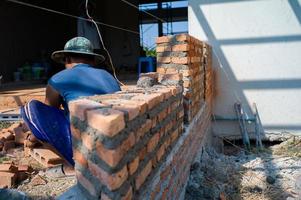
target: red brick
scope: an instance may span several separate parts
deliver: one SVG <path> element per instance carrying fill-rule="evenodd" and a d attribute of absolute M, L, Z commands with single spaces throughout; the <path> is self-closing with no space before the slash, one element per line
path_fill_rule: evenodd
<path fill-rule="evenodd" d="M 10 188 L 15 185 L 16 178 L 17 178 L 15 173 L 9 172 L 0 172 L 0 188 L 6 188 L 6 187 Z"/>
<path fill-rule="evenodd" d="M 156 133 L 156 135 L 155 133 L 149 141 L 147 145 L 147 152 L 149 153 L 153 151 L 157 145 L 159 141 L 159 133 Z"/>
<path fill-rule="evenodd" d="M 112 137 L 119 133 L 121 130 L 125 128 L 124 114 L 120 111 L 115 110 L 107 108 L 105 109 L 99 109 L 95 110 L 87 111 L 87 121 L 90 126 L 98 130 L 103 134 L 109 137 Z"/>
<path fill-rule="evenodd" d="M 162 144 L 158 151 L 156 155 L 158 162 L 160 161 L 165 152 L 165 146 L 163 145 Z"/>
<path fill-rule="evenodd" d="M 136 189 L 138 190 L 145 181 L 150 173 L 152 169 L 152 163 L 150 160 L 148 163 L 138 176 L 136 177 L 135 182 Z"/>
<path fill-rule="evenodd" d="M 112 167 L 115 167 L 119 162 L 127 151 L 129 150 L 133 143 L 133 139 L 134 140 L 136 139 L 131 135 L 130 137 L 125 140 L 122 144 L 115 149 L 106 149 L 101 142 L 97 142 L 96 145 L 96 150 L 99 157 L 109 165 Z"/>
<path fill-rule="evenodd" d="M 77 180 L 91 195 L 95 197 L 98 196 L 98 195 L 95 189 L 93 184 L 80 173 L 82 172 L 76 171 L 76 174 Z"/>
<path fill-rule="evenodd" d="M 162 80 L 168 80 L 177 81 L 181 81 L 183 78 L 182 74 L 178 73 L 166 73 L 168 74 L 164 74 L 162 78 Z"/>
<path fill-rule="evenodd" d="M 178 138 L 179 134 L 179 130 L 178 129 L 174 131 L 171 136 L 171 141 L 172 143 Z"/>
<path fill-rule="evenodd" d="M 131 120 L 138 116 L 140 112 L 140 106 L 136 104 L 131 101 L 122 99 L 108 99 L 103 101 L 104 104 L 109 104 L 113 106 L 113 110 L 114 109 L 125 112 L 128 114 L 128 120 Z"/>
<path fill-rule="evenodd" d="M 9 141 L 5 141 L 3 147 L 3 151 L 7 151 L 13 148 L 15 148 L 15 141 L 13 140 Z"/>
<path fill-rule="evenodd" d="M 163 45 L 161 46 L 162 45 L 156 47 L 156 52 L 159 53 L 163 52 L 170 51 L 172 50 L 171 46 L 167 45 Z"/>
<path fill-rule="evenodd" d="M 17 172 L 17 167 L 15 166 L 11 163 L 3 164 L 4 163 L 0 164 L 0 171 L 5 172 Z"/>
<path fill-rule="evenodd" d="M 36 148 L 31 151 L 30 153 L 31 157 L 33 157 L 35 159 L 44 166 L 47 167 L 48 167 L 59 164 L 63 163 L 64 160 L 62 158 L 52 151 L 48 149 Z"/>
<path fill-rule="evenodd" d="M 172 46 L 172 51 L 188 51 L 189 49 L 189 45 L 187 44 L 180 44 Z"/>
<path fill-rule="evenodd" d="M 141 149 L 139 153 L 139 159 L 140 161 L 144 160 L 145 157 L 147 152 L 147 148 L 145 147 Z"/>
<path fill-rule="evenodd" d="M 138 95 L 132 98 L 132 100 L 136 100 L 146 102 L 149 110 L 150 110 L 161 102 L 163 101 L 164 97 L 165 96 L 161 93 L 154 93 L 150 94 Z"/>
<path fill-rule="evenodd" d="M 76 128 L 71 124 L 71 130 L 72 138 L 73 136 L 76 140 L 80 141 L 81 139 L 81 135 L 80 130 Z"/>
<path fill-rule="evenodd" d="M 84 146 L 90 151 L 94 150 L 93 149 L 93 145 L 94 147 L 95 142 L 92 137 L 91 135 L 90 135 L 86 132 L 81 134 L 81 139 Z"/>
<path fill-rule="evenodd" d="M 121 200 L 132 200 L 133 196 L 133 191 L 131 186 L 125 196 L 122 197 Z"/>
<path fill-rule="evenodd" d="M 161 36 L 163 37 L 158 37 L 156 38 L 156 42 L 157 44 L 164 43 L 168 43 L 170 40 L 171 39 L 167 36 Z"/>
<path fill-rule="evenodd" d="M 22 129 L 22 132 L 21 129 L 18 133 L 16 130 L 15 135 L 15 143 L 18 144 L 24 144 L 24 142 L 26 139 L 31 133 L 32 132 L 28 131 L 24 133 Z"/>
<path fill-rule="evenodd" d="M 5 142 L 6 141 L 10 140 L 14 140 L 15 136 L 13 135 L 14 134 L 8 131 L 1 133 L 0 138 L 4 138 L 0 140 L 1 141 Z M 19 128 L 22 132 L 22 128 L 20 127 Z"/>
<path fill-rule="evenodd" d="M 156 71 L 160 74 L 165 74 L 166 72 L 166 68 L 161 67 L 157 67 L 157 70 Z"/>
<path fill-rule="evenodd" d="M 180 35 L 176 35 L 176 40 L 179 41 L 189 41 L 190 39 L 189 35 L 185 34 L 178 34 Z"/>
<path fill-rule="evenodd" d="M 128 164 L 128 170 L 130 175 L 133 175 L 136 171 L 138 169 L 139 163 L 139 157 L 137 156 L 132 162 Z"/>
<path fill-rule="evenodd" d="M 127 179 L 128 175 L 127 166 L 123 167 L 119 172 L 113 174 L 109 174 L 100 167 L 90 161 L 88 161 L 89 170 L 90 170 L 92 174 L 100 180 L 100 182 L 104 184 L 112 191 L 119 188 L 124 182 Z"/>
<path fill-rule="evenodd" d="M 99 108 L 104 106 L 104 105 L 91 100 L 85 99 L 78 99 L 80 100 L 71 101 L 68 105 L 69 110 L 71 115 L 74 116 L 78 117 L 79 119 L 83 121 L 86 119 L 87 111 L 88 110 Z"/>
<path fill-rule="evenodd" d="M 169 73 L 177 73 L 178 72 L 176 68 L 172 68 L 170 67 L 166 69 L 166 73 L 168 74 Z"/>
<path fill-rule="evenodd" d="M 73 159 L 81 165 L 82 167 L 87 168 L 88 166 L 88 164 L 86 158 L 84 156 L 79 150 L 75 149 L 73 151 Z"/>
<path fill-rule="evenodd" d="M 157 57 L 157 62 L 160 63 L 170 63 L 171 62 L 171 58 L 169 57 Z"/>
<path fill-rule="evenodd" d="M 190 58 L 188 57 L 172 57 L 171 62 L 175 64 L 189 64 L 190 62 Z"/>

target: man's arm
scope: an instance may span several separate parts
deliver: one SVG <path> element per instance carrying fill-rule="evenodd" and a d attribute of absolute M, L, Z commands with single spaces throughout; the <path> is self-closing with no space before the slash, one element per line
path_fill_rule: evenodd
<path fill-rule="evenodd" d="M 61 102 L 61 98 L 60 94 L 52 87 L 53 86 L 47 85 L 46 89 L 46 93 L 45 104 L 58 108 L 60 108 Z"/>

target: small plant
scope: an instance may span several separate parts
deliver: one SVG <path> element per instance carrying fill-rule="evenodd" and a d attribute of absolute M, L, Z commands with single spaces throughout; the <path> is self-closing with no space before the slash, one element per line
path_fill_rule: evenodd
<path fill-rule="evenodd" d="M 146 53 L 146 56 L 156 57 L 157 53 L 156 54 L 156 50 L 153 46 L 153 48 L 146 47 L 143 47 L 143 49 Z"/>

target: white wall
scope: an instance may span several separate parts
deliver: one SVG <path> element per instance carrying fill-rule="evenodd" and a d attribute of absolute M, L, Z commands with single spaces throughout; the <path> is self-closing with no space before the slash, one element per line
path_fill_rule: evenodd
<path fill-rule="evenodd" d="M 235 116 L 233 105 L 237 100 L 241 101 L 249 114 L 250 112 L 250 107 L 254 101 L 258 108 L 264 129 L 269 132 L 280 132 L 285 131 L 301 133 L 301 0 L 189 0 L 189 33 L 197 38 L 201 40 L 207 41 L 213 46 L 214 56 L 213 65 L 217 72 L 217 93 L 214 111 L 216 115 L 227 117 Z M 220 134 L 238 134 L 237 123 L 217 122 L 214 130 Z"/>

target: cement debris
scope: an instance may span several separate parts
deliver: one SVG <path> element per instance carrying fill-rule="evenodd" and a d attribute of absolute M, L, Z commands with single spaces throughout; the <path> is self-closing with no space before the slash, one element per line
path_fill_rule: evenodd
<path fill-rule="evenodd" d="M 202 149 L 201 158 L 192 165 L 189 181 L 187 185 L 185 198 L 186 200 L 207 199 L 230 199 L 236 200 L 240 199 L 251 200 L 297 200 L 301 199 L 301 158 L 299 153 L 301 152 L 301 137 L 289 137 L 289 139 L 277 145 L 267 148 L 260 152 L 246 153 L 242 151 L 235 155 L 228 155 L 217 153 L 211 148 Z"/>

